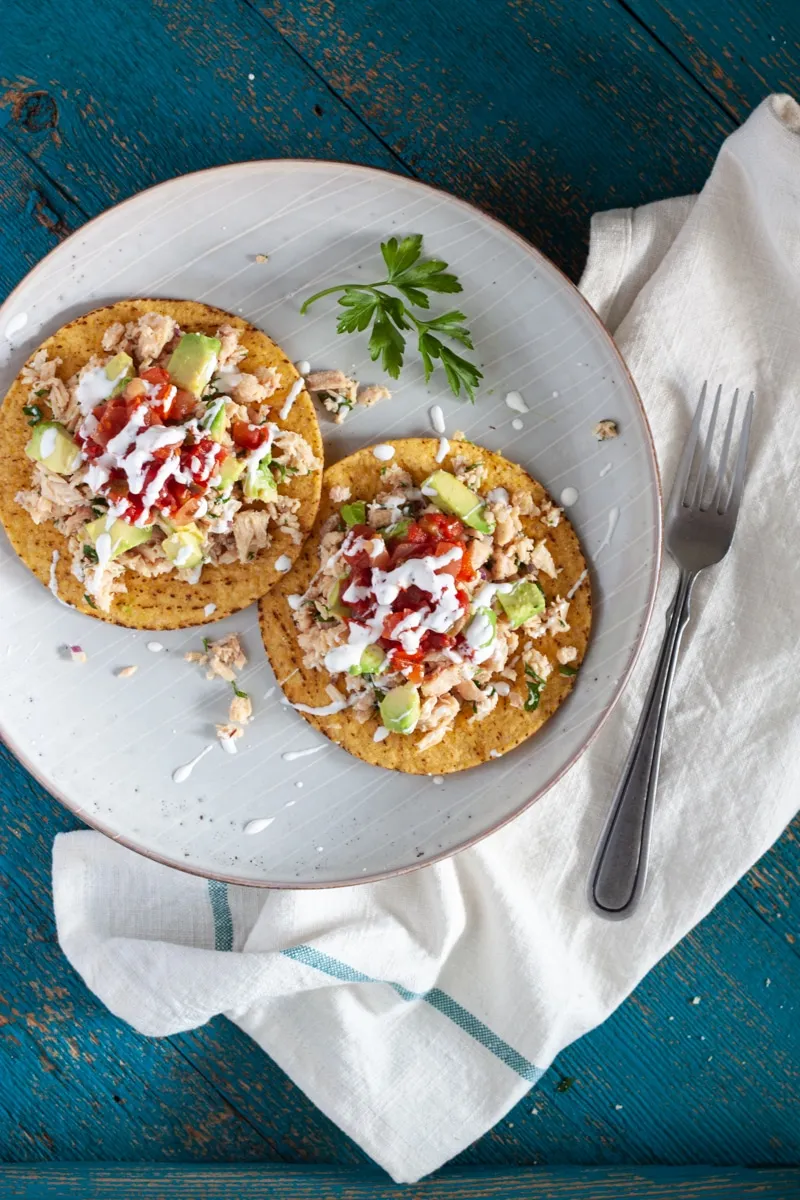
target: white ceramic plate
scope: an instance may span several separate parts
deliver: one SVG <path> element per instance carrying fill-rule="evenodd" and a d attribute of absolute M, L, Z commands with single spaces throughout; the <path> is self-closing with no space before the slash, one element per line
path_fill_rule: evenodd
<path fill-rule="evenodd" d="M 283 707 L 260 642 L 253 608 L 210 629 L 240 631 L 250 659 L 241 684 L 254 698 L 256 715 L 234 759 L 215 745 L 213 722 L 225 719 L 230 691 L 182 660 L 185 650 L 200 647 L 200 632 L 159 633 L 160 654 L 148 649 L 154 635 L 116 629 L 61 607 L 17 559 L 0 533 L 0 728 L 9 746 L 32 773 L 82 819 L 145 854 L 188 870 L 241 883 L 303 886 L 362 881 L 424 864 L 470 844 L 526 808 L 574 762 L 608 714 L 633 664 L 649 618 L 659 564 L 660 504 L 657 470 L 647 424 L 633 385 L 606 331 L 569 282 L 529 244 L 465 203 L 407 179 L 360 167 L 318 162 L 268 161 L 229 166 L 180 178 L 136 196 L 83 227 L 34 269 L 0 309 L 0 395 L 34 346 L 66 321 L 98 305 L 134 295 L 201 299 L 242 315 L 268 331 L 293 358 L 321 367 L 351 368 L 363 382 L 380 382 L 362 338 L 335 335 L 335 301 L 321 302 L 304 318 L 299 305 L 310 292 L 337 282 L 382 279 L 379 242 L 392 234 L 423 233 L 425 251 L 447 259 L 465 287 L 455 302 L 467 313 L 485 378 L 475 407 L 453 399 L 438 378 L 427 389 L 415 364 L 406 370 L 390 401 L 355 413 L 342 428 L 321 417 L 329 461 L 386 437 L 429 435 L 429 406 L 440 403 L 449 428 L 521 462 L 558 497 L 566 486 L 580 494 L 570 513 L 592 567 L 595 619 L 591 647 L 572 696 L 535 738 L 504 758 L 442 780 L 401 776 L 362 764 L 323 739 L 295 713 Z M 518 430 L 504 397 L 510 389 L 521 391 L 530 409 Z M 619 421 L 620 438 L 598 444 L 591 427 L 606 416 Z M 187 781 L 176 786 L 171 773 L 213 744 Z M 80 666 L 62 655 L 65 644 L 81 644 L 89 660 Z M 244 835 L 244 825 L 255 818 L 275 818 L 262 834 Z M 321 752 L 286 762 L 285 753 L 317 747 Z M 121 680 L 114 670 L 133 663 L 139 671 Z"/>

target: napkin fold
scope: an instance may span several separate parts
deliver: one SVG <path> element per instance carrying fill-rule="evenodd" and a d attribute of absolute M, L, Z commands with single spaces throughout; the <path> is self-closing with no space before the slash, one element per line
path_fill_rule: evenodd
<path fill-rule="evenodd" d="M 495 1124 L 541 1075 L 561 1049 L 605 1019 L 656 962 L 707 912 L 778 836 L 795 811 L 800 793 L 800 709 L 797 702 L 798 589 L 800 414 L 800 109 L 788 96 L 772 96 L 724 144 L 702 194 L 599 215 L 592 220 L 590 254 L 580 288 L 614 334 L 644 399 L 665 481 L 670 485 L 702 380 L 758 393 L 748 486 L 733 549 L 722 566 L 699 581 L 667 728 L 647 891 L 638 913 L 625 924 L 607 923 L 590 912 L 584 895 L 592 854 L 643 702 L 677 575 L 667 560 L 648 640 L 629 687 L 604 729 L 576 766 L 530 811 L 474 848 L 431 868 L 380 883 L 328 891 L 264 892 L 209 882 L 162 867 L 90 831 L 60 835 L 54 846 L 54 903 L 61 947 L 88 985 L 112 1011 L 147 1036 L 190 1030 L 221 1011 L 248 1033 L 320 1107 L 399 1182 L 414 1181 L 435 1169 Z"/>

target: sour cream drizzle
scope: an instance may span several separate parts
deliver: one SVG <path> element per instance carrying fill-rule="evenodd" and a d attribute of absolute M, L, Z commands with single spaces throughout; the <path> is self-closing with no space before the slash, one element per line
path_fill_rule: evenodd
<path fill-rule="evenodd" d="M 195 758 L 175 769 L 172 774 L 172 779 L 174 783 L 179 784 L 184 782 L 189 778 L 194 768 L 200 761 L 203 757 L 213 749 L 213 745 L 207 745 Z"/>
<path fill-rule="evenodd" d="M 281 420 L 285 420 L 288 416 L 298 396 L 305 386 L 305 381 L 302 376 L 294 381 L 279 414 Z"/>

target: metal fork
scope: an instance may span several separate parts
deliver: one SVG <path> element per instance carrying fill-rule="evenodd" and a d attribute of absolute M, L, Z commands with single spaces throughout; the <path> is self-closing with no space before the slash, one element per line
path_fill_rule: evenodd
<path fill-rule="evenodd" d="M 721 387 L 717 391 L 696 474 L 692 470 L 700 443 L 700 431 L 708 387 L 704 383 L 669 501 L 665 523 L 667 548 L 681 570 L 678 588 L 668 615 L 666 634 L 641 717 L 613 801 L 608 821 L 599 841 L 591 873 L 590 900 L 595 911 L 609 919 L 623 919 L 633 914 L 641 897 L 646 879 L 653 804 L 657 787 L 664 724 L 683 631 L 689 619 L 691 591 L 699 572 L 722 561 L 731 546 L 743 492 L 748 446 L 755 396 L 751 391 L 742 424 L 732 481 L 726 488 L 726 474 L 739 395 L 737 388 L 724 435 L 718 468 L 709 497 L 711 453 L 720 405 Z"/>

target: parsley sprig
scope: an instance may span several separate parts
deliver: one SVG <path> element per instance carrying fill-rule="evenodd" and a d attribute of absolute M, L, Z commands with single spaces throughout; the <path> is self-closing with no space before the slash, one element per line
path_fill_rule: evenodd
<path fill-rule="evenodd" d="M 534 711 L 538 708 L 542 692 L 545 686 L 545 681 L 535 672 L 531 666 L 525 665 L 525 681 L 527 688 L 527 697 L 524 703 L 524 711 Z"/>
<path fill-rule="evenodd" d="M 338 318 L 337 333 L 361 333 L 371 326 L 369 349 L 373 362 L 380 358 L 383 369 L 394 379 L 399 378 L 406 346 L 406 332 L 416 333 L 418 349 L 428 383 L 438 361 L 442 365 L 452 392 L 458 397 L 462 392 L 473 402 L 483 373 L 477 366 L 456 352 L 446 341 L 454 342 L 469 349 L 474 349 L 464 313 L 454 310 L 424 320 L 413 313 L 410 306 L 425 310 L 430 308 L 429 293 L 459 293 L 463 287 L 442 259 L 422 259 L 422 235 L 416 234 L 399 239 L 393 237 L 380 245 L 387 272 L 387 278 L 370 284 L 346 283 L 324 289 L 307 298 L 300 311 L 305 314 L 313 303 L 325 296 L 341 292 L 338 303 L 344 310 Z M 392 287 L 399 295 L 382 290 Z"/>

